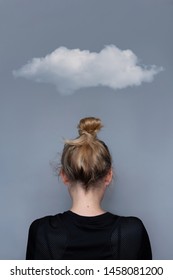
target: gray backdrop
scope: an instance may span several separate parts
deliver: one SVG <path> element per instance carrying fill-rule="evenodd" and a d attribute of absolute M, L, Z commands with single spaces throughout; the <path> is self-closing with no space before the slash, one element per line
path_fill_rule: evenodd
<path fill-rule="evenodd" d="M 49 162 L 56 158 L 57 153 L 61 152 L 63 145 L 63 138 L 75 137 L 77 132 L 76 125 L 80 118 L 87 116 L 96 116 L 101 118 L 105 126 L 99 136 L 109 145 L 114 160 L 115 178 L 105 197 L 103 206 L 108 210 L 121 215 L 132 215 L 140 217 L 143 221 L 150 236 L 154 259 L 173 259 L 173 229 L 172 216 L 173 206 L 172 201 L 173 191 L 172 187 L 173 181 L 172 173 L 173 163 L 173 109 L 172 61 L 173 39 L 173 1 L 169 0 L 86 0 L 36 0 L 0 0 L 0 179 L 0 259 L 24 259 L 28 228 L 32 220 L 42 216 L 62 212 L 70 207 L 70 201 L 66 189 L 53 173 Z M 145 83 L 138 87 L 132 87 L 116 91 L 102 87 L 82 89 L 70 96 L 61 96 L 52 85 L 40 84 L 20 78 L 14 79 L 12 71 L 20 67 L 34 57 L 41 57 L 61 46 L 84 49 L 98 52 L 105 46 L 113 43 L 121 49 L 131 49 L 141 59 L 144 64 L 163 66 L 166 70 L 157 75 L 152 83 Z"/>

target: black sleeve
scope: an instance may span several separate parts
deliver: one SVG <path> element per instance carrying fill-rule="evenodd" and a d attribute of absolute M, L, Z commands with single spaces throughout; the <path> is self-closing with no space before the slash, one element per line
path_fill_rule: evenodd
<path fill-rule="evenodd" d="M 139 254 L 139 259 L 142 260 L 152 260 L 152 253 L 149 237 L 147 232 L 144 226 L 143 227 L 142 238 L 140 251 Z"/>
<path fill-rule="evenodd" d="M 139 218 L 135 217 L 121 217 L 120 223 L 119 226 L 119 259 L 126 260 L 151 260 L 152 258 L 151 248 L 149 239 L 148 234 L 143 223 Z"/>
<path fill-rule="evenodd" d="M 28 238 L 26 253 L 26 260 L 31 260 L 35 259 L 35 254 L 36 238 L 38 224 L 38 220 L 34 221 L 31 225 L 29 229 Z"/>

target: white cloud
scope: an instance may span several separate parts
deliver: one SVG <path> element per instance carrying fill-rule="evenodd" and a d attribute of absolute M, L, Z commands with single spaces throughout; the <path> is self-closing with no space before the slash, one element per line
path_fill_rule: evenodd
<path fill-rule="evenodd" d="M 98 53 L 87 50 L 73 49 L 68 49 L 65 47 L 60 47 L 51 53 L 41 58 L 34 58 L 18 70 L 13 71 L 14 77 L 24 77 L 39 82 L 49 83 L 55 85 L 58 91 L 62 94 L 70 94 L 81 88 L 97 86 L 107 86 L 113 89 L 121 89 L 130 86 L 137 86 L 144 82 L 151 82 L 156 74 L 163 70 L 163 68 L 154 65 L 150 66 L 146 66 L 140 65 L 137 56 L 130 50 L 122 50 L 113 45 L 109 45 L 104 48 Z"/>

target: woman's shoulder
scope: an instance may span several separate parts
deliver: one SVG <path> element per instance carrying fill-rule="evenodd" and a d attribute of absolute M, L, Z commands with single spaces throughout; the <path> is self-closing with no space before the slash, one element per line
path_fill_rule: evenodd
<path fill-rule="evenodd" d="M 127 223 L 143 224 L 142 220 L 138 217 L 137 216 L 133 216 L 127 215 L 116 214 L 112 212 L 108 212 L 109 214 L 118 219 L 122 222 Z"/>
<path fill-rule="evenodd" d="M 60 216 L 63 214 L 59 213 L 54 215 L 49 215 L 38 218 L 33 221 L 30 226 L 31 229 L 42 228 L 42 227 L 47 228 L 51 227 L 52 228 L 57 228 L 61 222 Z"/>
<path fill-rule="evenodd" d="M 139 217 L 135 216 L 130 216 L 116 215 L 112 213 L 111 213 L 115 218 L 116 223 L 116 227 L 122 228 L 121 229 L 121 231 L 125 231 L 134 230 L 134 232 L 142 233 L 145 229 L 145 227 L 142 221 Z"/>
<path fill-rule="evenodd" d="M 119 216 L 122 222 L 130 223 L 139 224 L 143 224 L 142 220 L 138 217 L 136 216 Z"/>
<path fill-rule="evenodd" d="M 31 226 L 35 226 L 35 225 L 47 223 L 51 218 L 52 217 L 54 216 L 48 215 L 46 216 L 44 216 L 37 218 L 31 222 Z"/>
<path fill-rule="evenodd" d="M 134 236 L 138 237 L 147 234 L 147 232 L 143 222 L 139 217 L 133 216 L 120 216 L 119 219 L 119 226 L 121 230 L 121 232 L 130 236 Z"/>

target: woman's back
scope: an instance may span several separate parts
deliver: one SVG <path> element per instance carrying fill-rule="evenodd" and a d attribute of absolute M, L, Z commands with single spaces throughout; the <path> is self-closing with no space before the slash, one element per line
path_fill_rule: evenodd
<path fill-rule="evenodd" d="M 106 260 L 117 259 L 131 260 L 138 259 L 150 259 L 152 258 L 149 238 L 144 226 L 140 219 L 133 217 L 121 217 L 107 212 L 100 215 L 91 217 L 81 216 L 70 211 L 67 211 L 62 214 L 58 214 L 54 216 L 48 216 L 37 220 L 33 222 L 30 228 L 26 259 L 76 259 L 86 260 L 89 259 L 102 259 Z"/>

